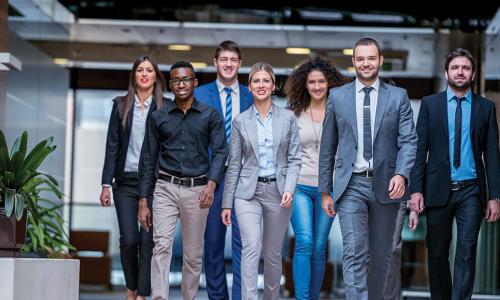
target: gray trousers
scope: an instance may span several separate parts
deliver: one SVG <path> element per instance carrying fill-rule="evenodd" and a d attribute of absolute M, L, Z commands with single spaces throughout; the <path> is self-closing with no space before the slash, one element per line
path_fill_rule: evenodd
<path fill-rule="evenodd" d="M 402 202 L 400 208 L 399 208 L 396 220 L 396 225 L 393 240 L 393 248 L 389 272 L 386 286 L 383 299 L 386 300 L 401 300 L 401 268 L 402 246 L 403 243 L 402 238 L 402 231 L 404 223 L 404 216 L 407 210 L 406 202 Z"/>
<path fill-rule="evenodd" d="M 180 218 L 181 223 L 183 247 L 183 256 L 182 279 L 181 287 L 184 300 L 191 300 L 197 297 L 202 264 L 202 254 L 204 246 L 204 235 L 207 217 L 209 210 L 199 208 L 198 195 L 205 186 L 185 187 L 158 179 L 156 184 L 153 203 L 153 239 L 155 243 L 151 265 L 152 300 L 167 300 L 169 292 L 169 274 L 172 255 L 172 247 L 177 219 Z"/>
<path fill-rule="evenodd" d="M 395 229 L 395 224 L 400 202 L 392 204 L 381 204 L 376 200 L 373 188 L 372 179 L 353 175 L 346 189 L 336 204 L 343 240 L 343 272 L 346 296 L 346 300 L 378 300 L 382 299 L 387 279 L 392 251 L 393 238 Z"/>
<path fill-rule="evenodd" d="M 279 298 L 280 279 L 282 272 L 282 266 L 281 247 L 283 239 L 291 217 L 292 208 L 285 208 L 280 206 L 281 199 L 276 182 L 264 183 L 258 182 L 254 196 L 249 200 L 245 200 L 236 198 L 234 203 L 237 219 L 239 224 L 242 244 L 241 273 L 241 279 L 242 285 L 241 292 L 243 300 L 258 300 L 258 291 L 257 287 L 259 260 L 262 247 L 264 260 L 264 300 L 274 300 Z M 263 233 L 261 237 L 261 224 L 263 221 Z"/>

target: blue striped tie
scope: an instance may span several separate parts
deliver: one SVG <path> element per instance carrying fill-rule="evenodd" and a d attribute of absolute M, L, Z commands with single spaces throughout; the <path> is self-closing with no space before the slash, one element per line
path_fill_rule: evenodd
<path fill-rule="evenodd" d="M 225 87 L 224 90 L 227 94 L 226 99 L 226 105 L 225 124 L 225 129 L 227 141 L 228 145 L 230 142 L 231 125 L 232 119 L 232 97 L 231 95 L 232 91 L 231 87 Z"/>

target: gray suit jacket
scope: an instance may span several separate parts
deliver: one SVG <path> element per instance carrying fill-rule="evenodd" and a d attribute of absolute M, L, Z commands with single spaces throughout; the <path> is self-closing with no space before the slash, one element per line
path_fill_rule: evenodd
<path fill-rule="evenodd" d="M 381 81 L 378 97 L 374 128 L 373 151 L 373 181 L 375 192 L 375 196 L 380 203 L 394 203 L 389 197 L 388 188 L 390 179 L 396 174 L 403 175 L 408 183 L 409 176 L 415 160 L 417 139 L 410 102 L 405 89 L 385 84 Z M 329 94 L 326 117 L 324 121 L 319 162 L 319 191 L 327 193 L 333 191 L 333 198 L 336 202 L 343 194 L 351 178 L 358 148 L 364 145 L 358 145 L 355 98 L 355 80 L 353 82 L 340 87 L 331 89 Z M 406 187 L 404 196 L 398 200 L 408 200 L 410 190 Z M 335 169 L 335 178 L 331 177 Z"/>
<path fill-rule="evenodd" d="M 259 157 L 257 124 L 255 107 L 251 106 L 250 108 L 236 117 L 232 123 L 229 159 L 228 169 L 226 175 L 222 206 L 224 208 L 232 208 L 233 201 L 235 197 L 242 199 L 248 200 L 252 198 L 256 189 L 259 170 Z M 281 195 L 285 192 L 289 192 L 294 193 L 297 180 L 299 176 L 301 165 L 301 154 L 300 143 L 296 119 L 291 111 L 279 107 L 273 104 L 272 109 L 273 149 L 276 166 L 276 176 L 278 189 Z"/>

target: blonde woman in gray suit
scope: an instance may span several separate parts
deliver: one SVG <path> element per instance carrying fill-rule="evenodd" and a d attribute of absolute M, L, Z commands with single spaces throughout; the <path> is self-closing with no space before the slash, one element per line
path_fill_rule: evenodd
<path fill-rule="evenodd" d="M 232 123 L 229 160 L 222 206 L 222 222 L 229 227 L 231 223 L 231 210 L 233 203 L 240 228 L 242 247 L 241 271 L 242 277 L 242 299 L 258 299 L 257 283 L 259 259 L 262 247 L 264 259 L 264 299 L 278 299 L 282 266 L 280 248 L 291 217 L 293 196 L 300 171 L 301 163 L 300 141 L 295 117 L 291 111 L 273 105 L 271 97 L 276 87 L 274 71 L 269 64 L 261 62 L 253 65 L 249 75 L 249 88 L 253 95 L 254 103 L 250 108 L 236 117 Z M 263 233 L 261 236 L 261 225 L 263 221 Z"/>

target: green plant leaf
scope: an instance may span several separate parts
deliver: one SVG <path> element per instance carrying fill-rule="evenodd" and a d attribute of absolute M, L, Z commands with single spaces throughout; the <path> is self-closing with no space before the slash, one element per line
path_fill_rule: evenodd
<path fill-rule="evenodd" d="M 19 136 L 14 142 L 12 146 L 10 154 L 11 154 L 11 160 L 12 158 L 19 149 L 20 143 L 21 143 L 21 139 Z"/>
<path fill-rule="evenodd" d="M 8 150 L 7 148 L 0 148 L 0 172 L 2 175 L 5 171 L 10 169 L 10 159 L 9 155 Z"/>
<path fill-rule="evenodd" d="M 20 221 L 23 215 L 24 210 L 25 206 L 25 201 L 24 196 L 23 196 L 20 194 L 16 194 L 15 197 L 15 215 L 17 220 Z"/>
<path fill-rule="evenodd" d="M 38 159 L 38 156 L 42 155 L 43 152 L 47 151 L 47 140 L 42 140 L 44 141 L 39 142 L 30 152 L 26 157 L 24 162 L 23 164 L 23 168 L 33 170 L 35 170 L 39 167 L 34 165 Z"/>
<path fill-rule="evenodd" d="M 24 197 L 27 203 L 31 214 L 33 218 L 33 222 L 34 224 L 38 224 L 40 219 L 38 212 L 38 207 L 34 201 L 26 191 L 22 191 L 21 193 Z"/>
<path fill-rule="evenodd" d="M 0 149 L 4 149 L 8 150 L 8 148 L 5 136 L 2 130 L 0 130 Z"/>
<path fill-rule="evenodd" d="M 16 191 L 15 189 L 7 188 L 5 191 L 5 214 L 8 218 L 9 217 L 11 216 L 14 209 L 15 203 L 15 199 Z"/>
<path fill-rule="evenodd" d="M 17 151 L 11 153 L 12 156 L 11 161 L 11 170 L 15 175 L 17 177 L 19 172 L 22 170 L 23 162 L 24 161 L 27 149 L 27 145 L 28 135 L 26 131 L 24 131 L 21 136 L 19 140 L 19 144 L 17 148 Z"/>

